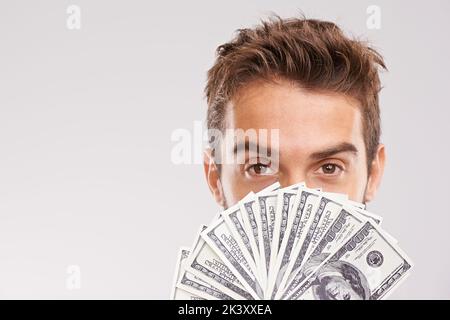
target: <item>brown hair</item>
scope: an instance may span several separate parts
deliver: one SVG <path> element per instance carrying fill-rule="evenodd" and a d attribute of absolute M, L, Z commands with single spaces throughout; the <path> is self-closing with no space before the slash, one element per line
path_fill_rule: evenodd
<path fill-rule="evenodd" d="M 311 90 L 325 90 L 350 96 L 359 101 L 363 122 L 363 132 L 369 169 L 378 147 L 381 131 L 378 93 L 381 88 L 378 73 L 378 66 L 386 69 L 382 56 L 364 42 L 346 37 L 338 26 L 331 22 L 302 18 L 283 19 L 275 15 L 252 29 L 238 29 L 236 35 L 230 42 L 220 45 L 216 51 L 216 61 L 208 72 L 205 92 L 208 104 L 207 119 L 208 129 L 224 130 L 224 118 L 227 104 L 240 87 L 253 80 L 262 79 L 283 78 Z"/>

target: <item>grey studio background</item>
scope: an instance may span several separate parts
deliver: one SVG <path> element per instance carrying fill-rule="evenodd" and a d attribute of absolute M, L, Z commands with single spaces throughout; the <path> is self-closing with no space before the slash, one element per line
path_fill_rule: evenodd
<path fill-rule="evenodd" d="M 209 193 L 200 164 L 176 165 L 171 160 L 171 134 L 180 127 L 193 132 L 194 122 L 204 120 L 206 105 L 202 95 L 207 71 L 213 62 L 215 47 L 230 39 L 236 29 L 253 25 L 273 12 L 285 17 L 297 15 L 302 10 L 307 16 L 335 21 L 348 33 L 368 39 L 384 54 L 390 72 L 381 74 L 384 87 L 381 97 L 384 142 L 387 146 L 388 160 L 384 179 L 376 200 L 368 208 L 384 216 L 384 227 L 396 237 L 415 263 L 414 273 L 391 297 L 401 299 L 449 299 L 450 295 L 449 168 L 449 101 L 450 45 L 448 41 L 450 2 L 446 1 L 177 1 L 12 1 L 0 0 L 0 298 L 109 298 L 166 299 L 170 292 L 178 247 L 191 244 L 199 224 L 209 222 L 218 208 Z M 81 10 L 81 29 L 69 30 L 66 25 L 68 5 L 77 5 Z M 373 30 L 366 27 L 368 5 L 377 5 L 381 10 L 381 28 Z M 78 266 L 80 273 L 80 287 L 67 287 L 70 266 Z"/>

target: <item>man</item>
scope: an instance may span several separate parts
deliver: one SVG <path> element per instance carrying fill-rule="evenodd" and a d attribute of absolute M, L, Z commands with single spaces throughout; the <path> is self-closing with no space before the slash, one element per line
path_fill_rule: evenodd
<path fill-rule="evenodd" d="M 205 91 L 208 105 L 207 120 L 208 128 L 223 132 L 227 141 L 235 130 L 277 130 L 277 139 L 249 141 L 248 137 L 241 143 L 216 143 L 204 152 L 204 169 L 209 187 L 217 203 L 226 208 L 232 205 L 251 191 L 256 192 L 278 180 L 282 187 L 304 181 L 309 188 L 320 187 L 325 191 L 345 193 L 353 200 L 366 203 L 373 199 L 382 177 L 385 160 L 385 148 L 380 142 L 380 114 L 378 102 L 379 85 L 378 68 L 385 68 L 382 56 L 362 42 L 348 39 L 334 23 L 301 18 L 283 19 L 277 17 L 264 22 L 252 29 L 240 29 L 233 40 L 218 47 L 216 61 L 209 71 Z M 243 161 L 223 162 L 224 157 L 241 153 Z M 253 143 L 257 145 L 256 153 L 251 150 Z M 260 151 L 266 149 L 271 151 L 267 154 Z"/>

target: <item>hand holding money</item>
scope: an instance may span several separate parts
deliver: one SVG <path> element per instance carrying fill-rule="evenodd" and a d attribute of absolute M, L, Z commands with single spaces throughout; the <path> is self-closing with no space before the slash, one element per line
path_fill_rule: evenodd
<path fill-rule="evenodd" d="M 201 226 L 191 248 L 180 248 L 171 299 L 188 299 L 251 300 L 274 299 L 303 300 L 307 299 L 322 300 L 381 299 L 386 297 L 408 276 L 413 263 L 397 245 L 397 241 L 380 227 L 383 218 L 365 210 L 364 205 L 350 200 L 343 194 L 328 193 L 309 188 L 302 183 L 283 188 L 277 183 L 257 193 L 250 193 L 236 204 L 218 214 L 210 225 Z"/>

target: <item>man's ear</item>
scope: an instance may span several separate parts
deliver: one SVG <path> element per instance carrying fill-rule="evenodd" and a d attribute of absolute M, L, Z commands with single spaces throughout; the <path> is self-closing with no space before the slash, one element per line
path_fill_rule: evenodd
<path fill-rule="evenodd" d="M 377 191 L 383 175 L 385 163 L 385 146 L 382 144 L 380 144 L 377 149 L 376 154 L 371 164 L 370 174 L 369 175 L 365 194 L 364 198 L 364 202 L 370 202 L 374 198 Z"/>
<path fill-rule="evenodd" d="M 204 171 L 207 182 L 211 192 L 214 196 L 215 200 L 220 206 L 225 207 L 225 200 L 222 185 L 220 179 L 220 173 L 218 168 L 214 161 L 212 154 L 212 149 L 206 148 L 203 154 L 203 159 Z"/>

